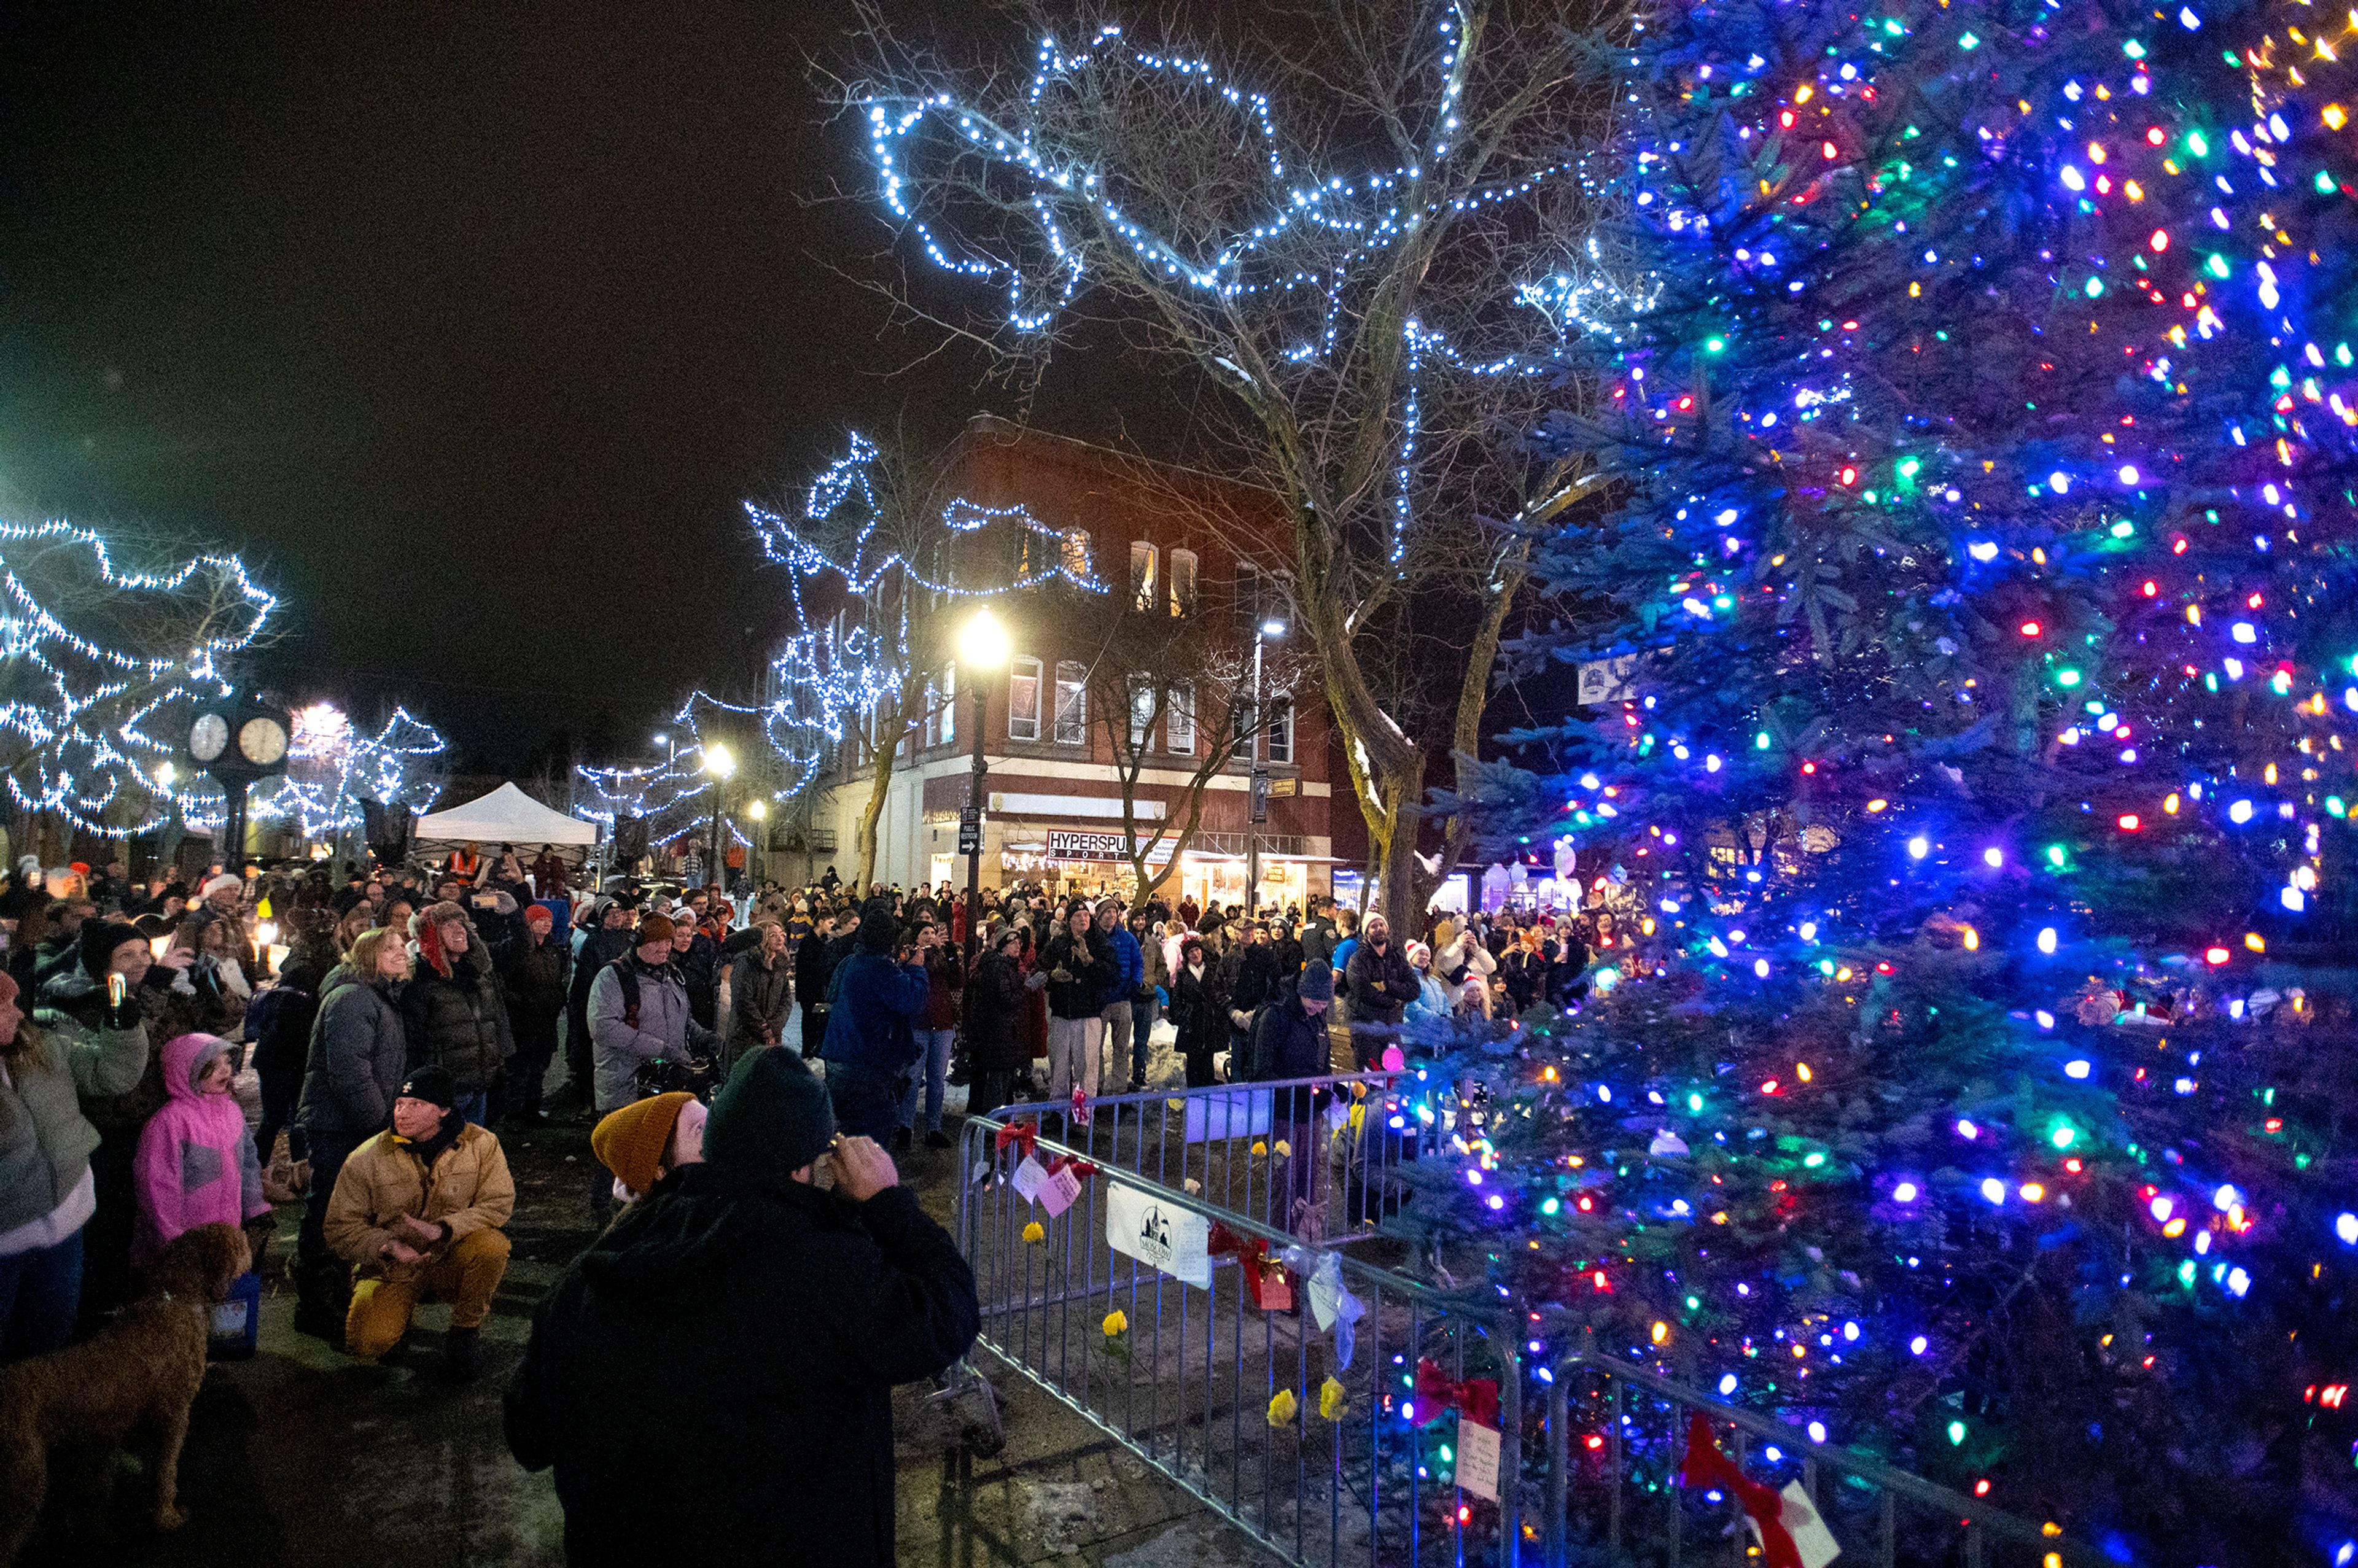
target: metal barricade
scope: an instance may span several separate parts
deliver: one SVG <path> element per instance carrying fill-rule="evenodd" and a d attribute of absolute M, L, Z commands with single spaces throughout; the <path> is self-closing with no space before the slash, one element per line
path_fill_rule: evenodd
<path fill-rule="evenodd" d="M 1887 1568 L 1982 1568 L 1993 1564 L 2080 1568 L 2104 1561 L 2047 1526 L 2031 1524 L 1959 1493 L 1837 1446 L 1817 1443 L 1771 1415 L 1730 1405 L 1609 1355 L 1582 1349 L 1532 1372 L 1545 1387 L 1544 1455 L 1530 1468 L 1545 1492 L 1536 1508 L 1550 1568 L 1598 1560 L 1632 1568 L 1680 1568 L 1684 1563 L 1744 1564 L 1749 1538 L 1738 1503 L 1722 1493 L 1678 1484 L 1693 1415 L 1703 1415 L 1725 1451 L 1747 1475 L 1779 1489 L 1798 1481 L 1851 1562 Z"/>
<path fill-rule="evenodd" d="M 1425 1152 L 1430 1135 L 1404 1116 L 1390 1093 L 1400 1074 L 1371 1072 L 1101 1096 L 1085 1101 L 1088 1120 L 1061 1126 L 1063 1142 L 1101 1168 L 1123 1170 L 1192 1195 L 1223 1214 L 1248 1217 L 1318 1244 L 1367 1239 L 1383 1217 L 1406 1201 L 1399 1167 Z M 993 1113 L 1003 1119 L 1068 1122 L 1068 1107 L 1042 1100 L 1011 1105 Z"/>
<path fill-rule="evenodd" d="M 2079 1568 L 2103 1560 L 2051 1531 L 1861 1454 L 1818 1443 L 1775 1416 L 1730 1405 L 1623 1359 L 1586 1348 L 1539 1362 L 1546 1326 L 1498 1298 L 1440 1287 L 1385 1261 L 1389 1249 L 1334 1245 L 1365 1238 L 1404 1196 L 1400 1167 L 1431 1148 L 1387 1095 L 1395 1075 L 1376 1074 L 1105 1097 L 1057 1140 L 1036 1133 L 1051 1105 L 1028 1104 L 967 1119 L 960 1146 L 959 1243 L 978 1279 L 983 1346 L 1290 1563 L 1327 1565 L 1578 1563 L 1650 1568 L 1756 1561 L 1734 1499 L 1679 1482 L 1691 1414 L 1702 1414 L 1741 1469 L 1773 1487 L 1800 1481 L 1851 1560 L 1893 1568 Z M 1279 1254 L 1298 1244 L 1297 1266 L 1335 1257 L 1342 1282 L 1364 1306 L 1349 1363 L 1309 1303 L 1264 1311 L 1235 1256 L 1215 1258 L 1208 1288 L 1190 1285 L 1112 1247 L 1105 1231 L 1113 1183 Z M 1495 1504 L 1454 1487 L 1446 1432 L 1418 1436 L 1399 1416 L 1427 1358 L 1451 1380 L 1497 1379 L 1503 1447 Z M 1033 1133 L 1039 1156 L 1079 1159 L 1096 1168 L 1061 1217 L 1019 1196 L 1010 1184 L 1021 1150 L 999 1147 L 1002 1129 Z M 1321 1089 L 1361 1114 L 1300 1133 L 1289 1096 Z M 1274 1420 L 1271 1400 L 1291 1395 L 1291 1417 Z M 1128 1326 L 1109 1336 L 1106 1319 L 1119 1310 Z"/>
<path fill-rule="evenodd" d="M 974 1116 L 962 1132 L 958 1239 L 975 1272 L 981 1308 L 980 1344 L 1290 1563 L 1394 1568 L 1511 1563 L 1503 1544 L 1522 1536 L 1520 1488 L 1507 1485 L 1498 1505 L 1474 1498 L 1433 1472 L 1427 1444 L 1397 1418 L 1422 1360 L 1433 1360 L 1452 1380 L 1496 1377 L 1504 1431 L 1520 1430 L 1521 1383 L 1512 1324 L 1500 1313 L 1336 1252 L 1343 1283 L 1362 1306 L 1348 1363 L 1308 1302 L 1261 1308 L 1236 1257 L 1214 1258 L 1207 1288 L 1192 1285 L 1109 1247 L 1105 1224 L 1116 1184 L 1176 1216 L 1192 1215 L 1278 1252 L 1296 1238 L 1245 1211 L 1252 1195 L 1268 1193 L 1268 1176 L 1236 1175 L 1237 1208 L 1090 1153 L 1088 1140 L 1036 1141 L 1039 1157 L 1075 1156 L 1100 1165 L 1063 1214 L 1053 1217 L 1011 1187 L 1018 1151 L 995 1147 L 1003 1121 Z M 1128 1327 L 1109 1336 L 1107 1319 L 1119 1310 Z"/>

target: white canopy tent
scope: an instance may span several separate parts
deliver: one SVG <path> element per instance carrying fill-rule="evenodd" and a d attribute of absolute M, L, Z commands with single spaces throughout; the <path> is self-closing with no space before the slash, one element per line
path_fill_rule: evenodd
<path fill-rule="evenodd" d="M 418 818 L 412 832 L 415 842 L 535 845 L 543 844 L 586 849 L 597 843 L 599 830 L 594 824 L 564 815 L 533 800 L 510 781 L 479 799 Z"/>

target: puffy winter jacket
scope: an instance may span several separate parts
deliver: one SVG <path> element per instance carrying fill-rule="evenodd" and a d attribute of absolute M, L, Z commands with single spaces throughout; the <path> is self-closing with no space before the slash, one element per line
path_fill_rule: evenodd
<path fill-rule="evenodd" d="M 449 1071 L 460 1094 L 483 1092 L 514 1048 L 507 1011 L 480 937 L 470 944 L 467 951 L 450 959 L 451 974 L 444 976 L 428 962 L 418 962 L 402 997 L 401 1011 L 408 1034 L 408 1064 L 411 1069 L 433 1063 Z"/>
<path fill-rule="evenodd" d="M 395 1096 L 407 1070 L 407 1033 L 396 1000 L 399 985 L 380 977 L 364 979 L 348 967 L 340 965 L 322 982 L 322 1000 L 311 1033 L 304 1085 L 296 1120 L 308 1130 L 366 1133 L 387 1126 Z"/>
<path fill-rule="evenodd" d="M 1395 943 L 1379 951 L 1363 939 L 1352 954 L 1347 970 L 1352 1022 L 1379 1025 L 1401 1022 L 1404 1008 L 1421 995 L 1418 979 Z"/>
<path fill-rule="evenodd" d="M 1016 957 L 994 949 L 979 959 L 974 978 L 965 989 L 968 1052 L 975 1069 L 989 1072 L 1020 1072 L 1030 1067 L 1029 1042 L 1024 1038 L 1023 1021 L 1028 1003 L 1022 969 Z"/>
<path fill-rule="evenodd" d="M 923 1014 L 931 991 L 925 971 L 921 963 L 897 964 L 887 955 L 861 947 L 841 961 L 832 983 L 834 995 L 821 1054 L 828 1062 L 896 1072 L 917 1058 L 914 1022 Z"/>
<path fill-rule="evenodd" d="M 124 1095 L 136 1089 L 148 1065 L 148 1037 L 144 1029 L 91 1032 L 63 1019 L 42 1027 L 38 1044 L 0 1070 L 0 1234 L 45 1217 L 58 1209 L 82 1182 L 101 1134 L 81 1112 L 79 1095 Z"/>

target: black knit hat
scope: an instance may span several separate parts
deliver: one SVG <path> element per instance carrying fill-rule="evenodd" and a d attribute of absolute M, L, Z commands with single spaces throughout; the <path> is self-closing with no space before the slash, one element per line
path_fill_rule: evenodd
<path fill-rule="evenodd" d="M 410 1074 L 398 1091 L 398 1097 L 421 1100 L 447 1110 L 453 1108 L 457 1093 L 453 1076 L 446 1067 L 429 1064 Z"/>
<path fill-rule="evenodd" d="M 898 941 L 899 925 L 890 898 L 879 897 L 870 900 L 860 907 L 857 942 L 861 947 L 871 952 L 891 952 Z"/>
<path fill-rule="evenodd" d="M 836 1137 L 836 1119 L 826 1087 L 793 1053 L 773 1048 L 752 1052 L 716 1098 L 705 1130 L 704 1154 L 708 1163 L 745 1173 L 784 1180 L 817 1159 Z"/>
<path fill-rule="evenodd" d="M 121 946 L 134 942 L 146 946 L 147 940 L 135 926 L 120 922 L 91 920 L 85 922 L 79 933 L 79 953 L 84 973 L 94 981 L 103 981 L 113 955 Z"/>

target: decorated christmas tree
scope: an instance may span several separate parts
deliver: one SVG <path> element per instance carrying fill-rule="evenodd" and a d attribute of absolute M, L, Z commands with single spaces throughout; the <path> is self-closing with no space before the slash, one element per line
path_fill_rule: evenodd
<path fill-rule="evenodd" d="M 2353 184 L 2346 67 L 2353 17 L 2301 5 L 1911 0 L 1861 8 L 1714 0 L 1652 15 L 1630 57 L 1623 251 L 1603 248 L 1555 285 L 1617 413 L 1558 433 L 1602 448 L 1620 504 L 1542 554 L 1564 621 L 1517 657 L 1600 665 L 1611 691 L 1564 725 L 1518 732 L 1487 789 L 1501 838 L 1519 850 L 1564 839 L 1607 911 L 1583 1002 L 1478 1045 L 1434 1041 L 1412 1107 L 1462 1158 L 1433 1162 L 1415 1219 L 1486 1260 L 1554 1338 L 1660 1363 L 1667 1371 L 2141 1563 L 2333 1562 L 2358 1531 L 2357 1422 L 2341 1400 L 2358 1361 L 2351 841 L 2358 723 Z"/>

